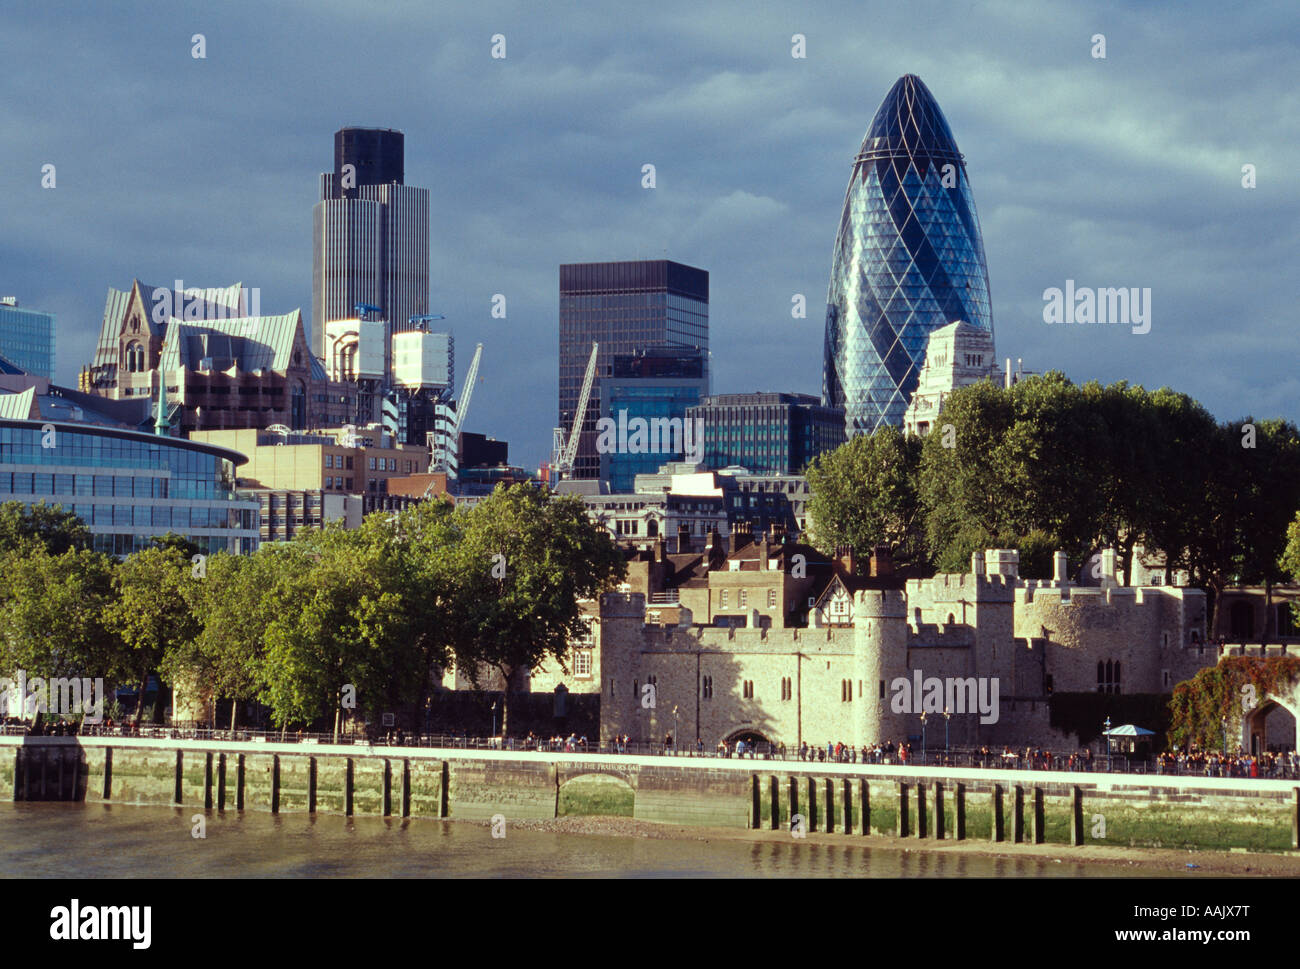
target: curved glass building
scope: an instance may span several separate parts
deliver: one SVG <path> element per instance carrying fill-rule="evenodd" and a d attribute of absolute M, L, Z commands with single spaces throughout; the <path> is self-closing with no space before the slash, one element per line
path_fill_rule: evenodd
<path fill-rule="evenodd" d="M 934 97 L 918 77 L 906 74 L 896 82 L 879 107 L 858 153 L 845 198 L 833 256 L 825 331 L 823 400 L 826 405 L 844 409 L 847 436 L 868 433 L 885 423 L 900 426 L 918 379 L 930 333 L 959 319 L 993 334 L 986 264 L 980 229 L 962 155 Z"/>

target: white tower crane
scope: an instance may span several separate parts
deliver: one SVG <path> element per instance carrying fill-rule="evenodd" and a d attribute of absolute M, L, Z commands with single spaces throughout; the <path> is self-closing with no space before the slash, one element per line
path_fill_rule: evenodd
<path fill-rule="evenodd" d="M 593 342 L 591 352 L 567 444 L 565 444 L 556 463 L 556 469 L 561 480 L 568 477 L 572 474 L 577 453 L 582 425 L 585 418 L 590 396 L 594 383 L 598 350 L 598 343 Z M 557 428 L 556 445 L 562 440 L 563 429 Z"/>

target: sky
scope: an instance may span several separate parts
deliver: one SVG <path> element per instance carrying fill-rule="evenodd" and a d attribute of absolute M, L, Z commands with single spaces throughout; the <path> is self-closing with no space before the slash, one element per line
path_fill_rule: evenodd
<path fill-rule="evenodd" d="M 548 457 L 557 410 L 559 264 L 665 257 L 709 270 L 713 392 L 821 392 L 826 294 L 835 234 L 854 157 L 879 103 L 901 74 L 920 75 L 943 109 L 966 161 L 987 251 L 997 356 L 1022 359 L 1030 371 L 1061 370 L 1076 383 L 1121 381 L 1188 392 L 1221 419 L 1280 417 L 1300 422 L 1300 270 L 1300 5 L 1284 0 L 1228 8 L 1217 2 L 1118 4 L 1089 2 L 591 3 L 266 2 L 85 4 L 10 0 L 0 35 L 4 96 L 0 98 L 0 293 L 56 315 L 57 382 L 71 385 L 92 356 L 108 289 L 132 283 L 259 287 L 262 313 L 311 312 L 311 228 L 320 172 L 332 169 L 333 131 L 348 124 L 404 131 L 407 184 L 430 189 L 430 308 L 456 337 L 459 379 L 477 342 L 485 346 L 469 428 L 510 442 L 511 462 L 532 469 Z M 1044 322 L 1045 289 L 1075 286 L 1150 288 L 1151 329 Z M 506 295 L 506 319 L 490 315 L 496 293 Z M 794 295 L 807 298 L 806 318 L 791 316 Z M 656 187 L 642 188 L 644 164 L 655 165 Z M 54 165 L 55 187 L 42 188 L 43 165 Z M 505 58 L 492 57 L 494 35 L 505 36 Z M 805 57 L 792 57 L 794 34 L 803 34 Z M 202 33 L 205 57 L 193 57 L 193 35 Z M 1254 166 L 1255 188 L 1243 187 L 1244 165 Z"/>

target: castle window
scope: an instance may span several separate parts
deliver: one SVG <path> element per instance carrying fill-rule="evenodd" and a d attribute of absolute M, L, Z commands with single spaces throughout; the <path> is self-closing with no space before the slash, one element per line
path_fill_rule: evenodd
<path fill-rule="evenodd" d="M 782 687 L 781 698 L 783 701 L 792 699 L 792 683 L 790 677 L 782 677 Z"/>
<path fill-rule="evenodd" d="M 708 700 L 713 698 L 713 680 L 711 676 L 704 676 L 702 679 L 702 699 Z"/>
<path fill-rule="evenodd" d="M 767 593 L 767 605 L 769 609 L 775 608 L 777 604 L 777 594 L 775 589 L 769 589 Z"/>
<path fill-rule="evenodd" d="M 611 678 L 609 684 L 610 696 L 613 697 L 615 696 L 615 680 Z"/>
<path fill-rule="evenodd" d="M 754 695 L 753 681 L 745 680 L 742 684 L 742 694 L 744 699 L 753 699 Z"/>
<path fill-rule="evenodd" d="M 1162 670 L 1162 683 L 1164 687 L 1170 686 L 1171 677 L 1170 675 L 1170 671 L 1166 669 L 1167 670 Z"/>
<path fill-rule="evenodd" d="M 883 679 L 879 681 L 879 699 L 884 700 L 886 695 L 885 690 L 885 682 Z"/>
<path fill-rule="evenodd" d="M 592 674 L 592 654 L 591 650 L 579 650 L 575 652 L 574 671 L 575 678 L 590 678 Z"/>
<path fill-rule="evenodd" d="M 852 684 L 851 680 L 842 680 L 841 686 L 842 702 L 851 702 L 852 698 Z"/>
<path fill-rule="evenodd" d="M 955 616 L 953 613 L 949 613 L 947 619 L 947 625 L 955 625 Z"/>

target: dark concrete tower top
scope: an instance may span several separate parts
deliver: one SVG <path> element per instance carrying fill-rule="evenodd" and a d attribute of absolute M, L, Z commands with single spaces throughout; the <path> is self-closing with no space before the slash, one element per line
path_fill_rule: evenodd
<path fill-rule="evenodd" d="M 357 187 L 393 183 L 404 184 L 404 133 L 392 129 L 345 127 L 334 134 L 334 166 L 335 184 L 341 184 L 341 175 L 344 164 L 355 165 Z M 342 197 L 356 197 L 355 190 L 350 189 L 341 191 Z"/>

